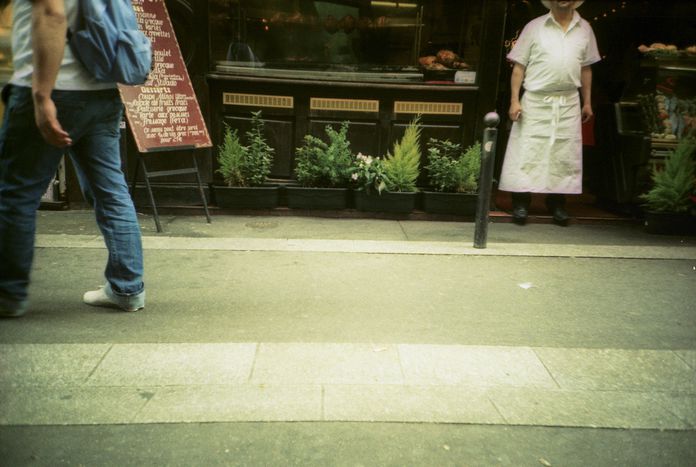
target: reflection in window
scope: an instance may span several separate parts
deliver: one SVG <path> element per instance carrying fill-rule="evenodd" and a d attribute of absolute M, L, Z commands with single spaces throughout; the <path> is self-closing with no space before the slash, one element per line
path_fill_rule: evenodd
<path fill-rule="evenodd" d="M 445 71 L 451 77 L 456 70 L 475 68 L 479 59 L 481 28 L 482 0 L 462 2 L 457 0 L 409 1 L 347 0 L 210 0 L 211 58 L 220 71 L 234 71 L 240 68 L 286 70 L 329 71 L 388 73 L 401 73 L 422 80 L 424 72 Z"/>

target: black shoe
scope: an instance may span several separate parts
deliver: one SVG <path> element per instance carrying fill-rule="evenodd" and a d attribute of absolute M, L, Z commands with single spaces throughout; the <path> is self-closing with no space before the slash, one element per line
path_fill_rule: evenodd
<path fill-rule="evenodd" d="M 522 206 L 518 206 L 513 209 L 513 222 L 519 225 L 525 225 L 528 217 L 528 211 L 526 207 Z"/>
<path fill-rule="evenodd" d="M 519 225 L 523 225 L 526 223 L 528 216 L 528 210 L 531 203 L 531 194 L 522 192 L 518 193 L 514 191 L 511 195 L 512 201 L 512 208 L 513 222 Z"/>
<path fill-rule="evenodd" d="M 552 212 L 553 220 L 555 224 L 562 226 L 567 226 L 569 222 L 570 217 L 566 210 L 562 207 L 555 207 Z"/>
<path fill-rule="evenodd" d="M 567 226 L 569 221 L 570 217 L 564 207 L 565 205 L 565 196 L 562 194 L 550 194 L 546 196 L 545 202 L 548 210 L 551 214 L 553 218 L 553 222 L 558 225 L 563 226 Z"/>

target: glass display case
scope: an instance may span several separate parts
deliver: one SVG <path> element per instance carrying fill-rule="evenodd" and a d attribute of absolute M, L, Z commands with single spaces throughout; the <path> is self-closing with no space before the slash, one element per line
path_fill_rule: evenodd
<path fill-rule="evenodd" d="M 216 72 L 251 74 L 264 76 L 398 82 L 433 82 L 474 84 L 479 60 L 482 31 L 483 0 L 433 0 L 387 1 L 365 0 L 209 0 L 210 59 Z"/>

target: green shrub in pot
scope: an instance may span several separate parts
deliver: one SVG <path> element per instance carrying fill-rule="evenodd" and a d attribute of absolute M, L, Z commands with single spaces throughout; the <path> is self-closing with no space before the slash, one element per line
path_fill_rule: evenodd
<path fill-rule="evenodd" d="M 296 149 L 296 159 L 295 176 L 300 185 L 307 187 L 319 187 L 323 188 L 346 187 L 350 181 L 353 168 L 353 159 L 350 148 L 350 143 L 347 138 L 349 123 L 344 121 L 337 132 L 329 124 L 324 128 L 329 141 L 328 144 L 319 138 L 310 135 L 306 135 L 302 146 Z"/>
<path fill-rule="evenodd" d="M 460 144 L 449 141 L 431 138 L 428 143 L 428 164 L 426 168 L 430 185 L 434 191 L 457 193 L 476 193 L 478 189 L 478 182 L 481 160 L 481 145 L 478 141 L 462 152 Z"/>
<path fill-rule="evenodd" d="M 251 129 L 246 134 L 249 145 L 244 146 L 241 142 L 236 129 L 232 129 L 225 123 L 225 131 L 222 144 L 218 148 L 217 160 L 220 166 L 217 172 L 221 174 L 227 186 L 244 187 L 261 186 L 266 180 L 270 172 L 274 150 L 267 143 L 263 133 L 264 122 L 261 117 L 261 111 L 252 113 Z"/>

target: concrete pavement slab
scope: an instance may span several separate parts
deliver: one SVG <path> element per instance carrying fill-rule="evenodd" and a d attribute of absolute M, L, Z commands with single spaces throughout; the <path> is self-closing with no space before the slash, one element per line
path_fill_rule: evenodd
<path fill-rule="evenodd" d="M 224 343 L 202 344 L 180 344 L 115 344 L 86 383 L 92 386 L 149 386 L 172 385 L 237 384 L 246 383 L 250 376 L 257 345 L 249 343 L 230 344 Z"/>
<path fill-rule="evenodd" d="M 402 384 L 404 380 L 396 347 L 391 345 L 351 344 L 270 344 L 260 344 L 251 379 L 252 383 L 261 384 Z"/>
<path fill-rule="evenodd" d="M 558 387 L 531 348 L 519 347 L 496 347 L 417 345 L 402 344 L 398 347 L 406 383 L 410 385 L 434 385 L 438 386 L 457 385 L 476 387 L 486 387 L 503 385 L 508 386 L 552 388 Z"/>
<path fill-rule="evenodd" d="M 42 386 L 65 385 L 78 386 L 84 384 L 111 347 L 109 344 L 0 344 L 0 386 Z"/>
<path fill-rule="evenodd" d="M 317 385 L 270 385 L 247 384 L 245 385 L 222 385 L 152 388 L 154 395 L 148 403 L 138 414 L 135 423 L 209 422 L 244 421 L 317 421 L 322 419 L 322 388 Z"/>
<path fill-rule="evenodd" d="M 325 389 L 324 404 L 325 420 L 330 421 L 413 422 L 424 423 L 504 424 L 504 420 L 490 401 L 484 390 L 458 387 L 379 385 L 326 385 Z"/>
<path fill-rule="evenodd" d="M 650 394 L 633 392 L 597 391 L 575 391 L 516 388 L 496 388 L 489 391 L 489 397 L 508 424 L 517 425 L 587 427 L 638 429 L 646 429 L 650 428 L 682 430 L 692 428 L 689 424 L 663 407 L 655 403 Z"/>
<path fill-rule="evenodd" d="M 130 387 L 68 387 L 56 386 L 50 387 L 31 387 L 3 388 L 0 392 L 0 425 L 50 425 L 119 424 L 132 423 L 136 415 L 145 404 L 150 394 L 138 388 Z"/>
<path fill-rule="evenodd" d="M 611 391 L 616 390 L 645 391 L 643 390 L 677 393 L 696 394 L 696 370 L 690 367 L 672 351 L 609 349 L 578 349 L 540 348 L 535 349 L 541 360 L 562 389 L 579 390 Z"/>

